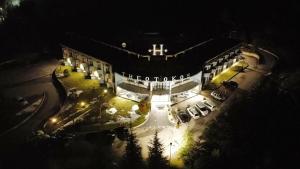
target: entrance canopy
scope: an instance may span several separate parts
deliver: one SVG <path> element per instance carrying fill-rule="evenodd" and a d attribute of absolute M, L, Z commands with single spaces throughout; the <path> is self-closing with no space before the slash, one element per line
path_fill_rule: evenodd
<path fill-rule="evenodd" d="M 170 96 L 168 95 L 153 95 L 151 101 L 152 102 L 170 102 Z"/>

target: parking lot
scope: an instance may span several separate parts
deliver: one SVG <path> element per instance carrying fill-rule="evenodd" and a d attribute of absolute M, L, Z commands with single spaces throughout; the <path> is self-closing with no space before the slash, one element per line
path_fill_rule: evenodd
<path fill-rule="evenodd" d="M 258 82 L 252 79 L 259 79 L 263 77 L 263 73 L 253 70 L 257 63 L 256 59 L 252 57 L 245 56 L 242 64 L 245 70 L 234 73 L 229 76 L 228 70 L 218 75 L 217 79 L 222 79 L 222 81 L 219 81 L 216 90 L 205 90 L 201 91 L 200 95 L 198 95 L 172 106 L 173 113 L 177 119 L 181 123 L 186 123 L 194 121 L 200 121 L 208 117 L 201 115 L 201 111 L 199 109 L 199 105 L 197 108 L 195 105 L 200 102 L 205 102 L 205 100 L 209 100 L 216 105 L 216 110 L 220 108 L 221 104 L 229 98 L 236 90 L 249 92 L 253 86 Z M 200 114 L 199 118 L 194 116 L 192 112 L 188 112 L 187 108 L 195 112 L 198 111 Z M 186 113 L 190 118 L 183 117 L 187 115 L 181 115 Z M 208 116 L 215 111 L 209 111 Z M 224 84 L 222 82 L 230 82 Z M 183 120 L 179 118 L 182 116 Z M 249 65 L 244 62 L 250 63 Z M 236 63 L 239 65 L 240 63 Z"/>
<path fill-rule="evenodd" d="M 211 98 L 206 97 L 202 95 L 197 95 L 193 97 L 177 104 L 173 106 L 172 105 L 173 114 L 181 124 L 183 123 L 187 123 L 193 120 L 196 120 L 204 118 L 209 114 L 213 112 L 219 108 L 217 108 L 220 104 L 220 102 L 212 100 Z M 212 111 L 207 107 L 205 106 L 204 102 L 213 102 L 211 103 L 215 104 L 216 108 Z M 194 112 L 199 115 L 194 116 L 192 112 Z M 201 107 L 204 107 L 203 111 L 201 111 Z M 179 118 L 182 116 L 184 118 Z M 196 105 L 198 102 L 198 106 Z"/>

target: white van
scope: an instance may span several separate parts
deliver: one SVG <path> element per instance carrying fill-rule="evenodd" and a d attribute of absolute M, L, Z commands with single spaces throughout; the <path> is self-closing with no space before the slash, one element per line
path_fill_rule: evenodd
<path fill-rule="evenodd" d="M 208 99 L 203 102 L 203 103 L 206 107 L 212 111 L 214 111 L 216 107 L 215 103 L 213 103 L 210 99 L 209 101 Z"/>

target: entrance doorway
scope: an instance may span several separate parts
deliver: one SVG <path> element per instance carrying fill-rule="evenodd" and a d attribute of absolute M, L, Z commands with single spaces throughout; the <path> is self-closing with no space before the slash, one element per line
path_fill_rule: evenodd
<path fill-rule="evenodd" d="M 151 109 L 162 110 L 168 110 L 170 107 L 170 95 L 153 95 L 151 99 Z"/>
<path fill-rule="evenodd" d="M 154 82 L 152 83 L 153 89 L 154 90 L 169 90 L 170 86 L 170 82 Z"/>

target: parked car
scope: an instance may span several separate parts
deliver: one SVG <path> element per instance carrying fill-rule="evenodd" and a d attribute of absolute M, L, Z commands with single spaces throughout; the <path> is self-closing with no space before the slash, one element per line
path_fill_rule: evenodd
<path fill-rule="evenodd" d="M 18 105 L 25 106 L 29 104 L 29 102 L 22 97 L 21 96 L 17 96 L 16 99 L 16 101 L 20 104 Z"/>
<path fill-rule="evenodd" d="M 237 88 L 238 88 L 238 83 L 234 81 L 223 81 L 223 83 L 222 83 L 224 87 L 228 88 L 229 89 L 233 90 Z"/>
<path fill-rule="evenodd" d="M 220 101 L 224 101 L 226 98 L 216 91 L 212 91 L 214 92 L 211 92 L 211 96 L 215 99 Z"/>
<path fill-rule="evenodd" d="M 210 111 L 214 111 L 216 107 L 216 105 L 211 101 L 207 99 L 207 101 L 206 99 L 203 103 Z"/>
<path fill-rule="evenodd" d="M 209 112 L 208 108 L 202 103 L 200 102 L 196 104 L 196 105 L 200 111 L 200 112 L 202 116 L 206 116 Z"/>
<path fill-rule="evenodd" d="M 200 110 L 198 110 L 198 107 L 194 106 L 191 107 L 187 108 L 187 111 L 191 116 L 192 117 L 195 119 L 198 119 L 200 116 L 199 112 L 200 114 Z"/>
<path fill-rule="evenodd" d="M 178 119 L 181 123 L 185 123 L 190 121 L 191 117 L 189 114 L 184 111 L 180 111 L 182 112 L 177 113 L 177 117 Z"/>

